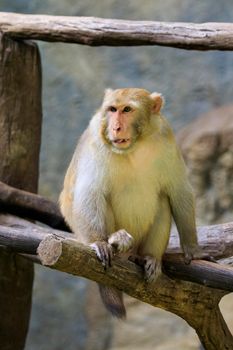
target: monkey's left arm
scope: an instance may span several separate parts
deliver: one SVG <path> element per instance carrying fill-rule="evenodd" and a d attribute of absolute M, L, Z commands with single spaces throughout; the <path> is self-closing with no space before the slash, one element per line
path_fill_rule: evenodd
<path fill-rule="evenodd" d="M 177 227 L 180 239 L 181 246 L 184 253 L 185 263 L 190 263 L 192 259 L 210 259 L 210 257 L 199 247 L 198 242 L 196 226 L 195 217 L 195 211 L 194 198 L 191 187 L 188 181 L 186 174 L 186 170 L 182 158 L 178 152 L 178 157 L 176 166 L 177 174 L 173 174 L 171 182 L 169 188 L 168 192 L 172 214 Z"/>

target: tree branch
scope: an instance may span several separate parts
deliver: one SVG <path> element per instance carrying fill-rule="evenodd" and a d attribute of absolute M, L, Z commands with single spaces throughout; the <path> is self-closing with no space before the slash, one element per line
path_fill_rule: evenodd
<path fill-rule="evenodd" d="M 115 258 L 113 266 L 106 271 L 89 247 L 81 245 L 78 243 L 67 239 L 61 240 L 50 235 L 41 242 L 38 249 L 38 255 L 44 264 L 53 268 L 88 278 L 100 283 L 117 288 L 142 301 L 174 313 L 183 318 L 195 329 L 200 339 L 206 350 L 224 350 L 232 348 L 233 338 L 221 314 L 218 304 L 226 292 L 206 287 L 193 283 L 177 280 L 170 279 L 163 275 L 158 280 L 155 285 L 148 284 L 144 281 L 142 271 L 134 264 Z M 229 270 L 231 276 L 228 284 L 232 291 L 233 273 L 233 269 Z M 190 265 L 194 268 L 201 262 L 195 261 Z M 212 265 L 214 269 L 217 264 L 202 262 L 203 264 Z"/>
<path fill-rule="evenodd" d="M 32 220 L 39 221 L 59 230 L 70 232 L 70 230 L 65 223 L 57 205 L 53 202 L 41 196 L 28 192 L 17 189 L 0 182 L 0 207 L 1 211 L 5 211 L 18 216 L 25 217 Z M 219 225 L 203 226 L 198 228 L 198 233 L 200 244 L 204 250 L 208 251 L 213 256 L 218 259 L 228 257 L 233 255 L 233 244 L 232 240 L 233 232 L 233 222 Z M 181 253 L 179 239 L 176 231 L 172 230 L 168 252 Z"/>
<path fill-rule="evenodd" d="M 69 228 L 64 221 L 57 204 L 39 195 L 17 189 L 6 184 L 0 181 L 0 209 L 15 215 L 22 217 L 26 217 L 46 224 L 56 229 L 70 232 Z"/>
<path fill-rule="evenodd" d="M 29 254 L 36 254 L 39 245 L 44 247 L 39 256 L 43 264 L 47 265 L 51 265 L 50 260 L 54 265 L 60 257 L 66 246 L 72 257 L 67 257 L 61 259 L 69 259 L 69 270 L 65 271 L 74 275 L 73 266 L 70 262 L 75 255 L 81 256 L 83 260 L 91 254 L 92 258 L 95 257 L 95 253 L 90 252 L 90 248 L 77 243 L 72 234 L 42 227 L 14 217 L 1 215 L 0 218 L 0 244 L 8 247 L 17 252 Z M 184 280 L 190 281 L 214 288 L 221 289 L 227 291 L 233 291 L 233 268 L 205 261 L 194 261 L 189 265 L 185 265 L 182 256 L 179 252 L 179 246 L 175 247 L 175 243 L 173 239 L 173 248 L 165 254 L 163 264 L 164 272 L 169 276 Z M 216 230 L 212 232 L 212 239 L 216 244 L 210 248 L 202 242 L 202 245 L 205 250 L 216 257 L 226 256 L 226 253 L 233 255 L 233 238 L 231 241 L 232 248 L 230 253 L 229 246 L 225 246 L 226 250 L 219 252 L 218 247 L 222 243 L 216 240 Z M 80 263 L 80 270 L 77 274 L 87 278 L 92 278 L 88 275 L 82 275 L 85 270 Z M 77 270 L 78 263 L 74 262 Z M 57 248 L 59 252 L 59 257 L 57 254 Z M 76 250 L 71 254 L 72 249 Z M 95 264 L 100 265 L 96 261 Z"/>
<path fill-rule="evenodd" d="M 147 284 L 143 278 L 143 272 L 140 267 L 129 261 L 124 261 L 116 256 L 113 261 L 113 266 L 106 271 L 89 246 L 82 245 L 75 240 L 73 235 L 51 229 L 47 229 L 18 218 L 0 215 L 0 243 L 17 251 L 24 252 L 24 246 L 27 253 L 34 253 L 37 248 L 38 257 L 43 264 L 54 269 L 90 279 L 103 284 L 117 288 L 142 301 L 174 313 L 185 319 L 197 332 L 203 345 L 209 350 L 226 350 L 232 347 L 233 339 L 218 307 L 220 299 L 226 294 L 233 290 L 233 269 L 213 263 L 202 261 L 194 261 L 189 265 L 185 265 L 182 258 L 176 253 L 176 238 L 172 240 L 171 254 L 166 254 L 163 263 L 164 271 L 170 278 L 163 274 L 154 285 Z M 211 252 L 219 256 L 233 253 L 233 243 L 232 234 L 233 224 L 217 225 L 217 230 L 209 229 L 206 233 L 213 241 Z M 223 241 L 218 242 L 214 237 L 222 225 L 222 230 L 229 233 L 229 242 L 231 234 L 231 251 L 229 248 L 230 242 L 221 249 L 220 255 L 218 247 Z M 180 280 L 184 278 L 197 283 Z"/>
<path fill-rule="evenodd" d="M 90 17 L 70 17 L 39 15 L 28 15 L 2 12 L 0 15 L 0 31 L 15 39 L 31 39 L 48 41 L 53 42 L 66 42 L 75 43 L 92 46 L 101 46 L 105 45 L 112 46 L 129 46 L 152 45 L 168 46 L 185 49 L 206 50 L 233 50 L 233 24 L 229 23 L 205 23 L 201 24 L 185 23 L 156 22 L 148 21 L 131 21 Z"/>

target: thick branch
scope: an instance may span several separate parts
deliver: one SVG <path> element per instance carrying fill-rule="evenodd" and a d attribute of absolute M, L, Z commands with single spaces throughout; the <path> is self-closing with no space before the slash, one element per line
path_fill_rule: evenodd
<path fill-rule="evenodd" d="M 168 46 L 185 49 L 206 50 L 233 50 L 233 24 L 229 23 L 206 23 L 202 24 L 184 23 L 155 22 L 147 21 L 132 21 L 86 17 L 70 17 L 39 15 L 30 15 L 10 13 L 0 13 L 0 31 L 16 39 L 32 39 L 56 42 L 66 42 L 75 43 L 92 46 L 101 46 L 105 45 L 112 46 L 126 46 L 155 45 Z"/>
<path fill-rule="evenodd" d="M 39 242 L 38 255 L 43 264 L 55 269 L 90 279 L 119 289 L 140 300 L 165 309 L 178 315 L 186 320 L 197 332 L 205 348 L 209 350 L 217 349 L 222 350 L 230 349 L 233 343 L 232 337 L 218 307 L 219 300 L 228 292 L 232 291 L 233 281 L 233 270 L 219 265 L 202 261 L 196 261 L 186 267 L 177 254 L 168 254 L 164 261 L 164 271 L 172 277 L 183 278 L 183 273 L 190 275 L 188 280 L 197 278 L 196 282 L 210 285 L 214 283 L 213 288 L 219 287 L 228 291 L 211 288 L 194 283 L 178 280 L 170 279 L 163 275 L 156 284 L 156 286 L 145 284 L 141 268 L 131 262 L 115 257 L 111 268 L 105 271 L 103 267 L 90 247 L 79 244 L 76 240 L 72 239 L 72 235 L 49 229 L 45 229 L 21 219 L 14 219 L 9 216 L 0 216 L 0 222 L 6 226 L 0 226 L 0 242 L 16 249 L 20 248 L 10 242 L 9 236 L 13 235 L 15 243 L 19 236 L 22 249 L 22 242 L 30 242 L 33 252 Z M 212 251 L 217 251 L 216 247 Z"/>
<path fill-rule="evenodd" d="M 42 222 L 54 228 L 70 232 L 70 230 L 67 225 L 66 225 L 58 207 L 55 203 L 39 195 L 28 192 L 21 190 L 15 188 L 7 185 L 0 181 L 0 210 L 8 212 L 15 215 L 30 218 L 30 219 Z"/>
<path fill-rule="evenodd" d="M 70 248 L 78 246 L 77 247 L 78 254 L 83 256 L 85 259 L 85 254 L 89 255 L 88 250 L 85 246 L 78 245 L 73 235 L 51 229 L 46 229 L 39 226 L 20 219 L 15 219 L 9 216 L 0 216 L 0 244 L 9 247 L 15 251 L 18 252 L 30 254 L 35 254 L 40 243 L 49 236 L 52 241 L 55 245 L 50 245 L 46 243 L 46 254 L 48 254 L 50 260 L 54 263 L 58 258 L 55 247 L 60 246 L 59 250 L 61 255 L 63 244 L 68 244 Z M 178 252 L 178 246 L 177 250 L 173 249 L 173 253 L 167 253 L 164 258 L 164 262 L 163 266 L 166 274 L 176 278 L 194 282 L 208 286 L 228 291 L 233 291 L 233 268 L 204 261 L 193 261 L 191 265 L 185 265 L 182 257 Z M 50 263 L 41 255 L 42 262 L 46 265 L 50 265 Z M 218 252 L 217 245 L 220 243 L 216 241 L 214 249 L 210 252 Z M 68 270 L 65 272 L 73 273 L 73 270 Z M 81 264 L 80 266 L 83 272 L 84 270 Z M 225 255 L 224 250 L 221 254 Z M 82 271 L 78 274 L 82 275 Z M 89 277 L 85 275 L 84 277 Z"/>
<path fill-rule="evenodd" d="M 28 192 L 17 189 L 0 182 L 0 209 L 15 215 L 42 222 L 56 229 L 63 230 L 70 232 L 69 228 L 65 224 L 62 216 L 57 205 L 53 202 L 41 196 Z M 213 256 L 218 259 L 228 257 L 233 255 L 233 243 L 232 239 L 233 235 L 233 222 L 219 225 L 203 226 L 198 228 L 198 233 L 200 245 Z M 173 230 L 170 241 L 168 251 L 176 253 L 180 252 L 179 243 L 179 239 L 177 233 Z"/>
<path fill-rule="evenodd" d="M 157 282 L 156 285 L 147 284 L 143 279 L 143 274 L 141 269 L 129 262 L 125 262 L 115 257 L 113 266 L 106 271 L 90 248 L 73 241 L 56 239 L 52 235 L 45 238 L 40 244 L 38 251 L 40 258 L 44 264 L 53 268 L 91 279 L 99 283 L 105 284 L 117 288 L 142 301 L 174 313 L 185 319 L 196 331 L 205 349 L 212 350 L 216 349 L 221 350 L 232 349 L 233 338 L 224 320 L 218 307 L 219 302 L 221 298 L 225 293 L 222 291 L 201 286 L 196 284 L 183 281 L 177 281 L 170 279 L 163 275 Z M 233 277 L 233 269 L 231 269 L 231 280 Z"/>

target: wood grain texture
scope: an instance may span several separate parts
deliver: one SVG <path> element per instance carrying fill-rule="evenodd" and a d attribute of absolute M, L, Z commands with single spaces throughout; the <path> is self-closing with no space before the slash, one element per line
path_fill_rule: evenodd
<path fill-rule="evenodd" d="M 233 50 L 233 23 L 205 23 L 201 24 L 187 23 L 158 22 L 146 21 L 131 21 L 90 17 L 71 17 L 40 15 L 32 15 L 9 13 L 2 12 L 0 15 L 0 31 L 15 39 L 31 39 L 55 42 L 67 42 L 93 46 L 129 46 L 152 45 L 168 46 L 190 50 Z"/>
<path fill-rule="evenodd" d="M 54 265 L 64 252 L 62 246 L 68 245 L 70 250 L 74 249 L 76 252 L 74 255 L 82 257 L 83 261 L 80 265 L 80 272 L 78 269 L 79 264 L 74 261 L 66 272 L 73 273 L 74 268 L 77 274 L 88 278 L 89 269 L 85 276 L 84 260 L 90 255 L 90 248 L 78 243 L 73 234 L 39 226 L 10 215 L 0 215 L 0 244 L 8 247 L 17 252 L 29 254 L 36 254 L 38 248 L 40 245 L 39 256 L 44 265 Z M 191 281 L 206 286 L 227 291 L 233 291 L 233 268 L 223 265 L 201 260 L 192 261 L 191 265 L 185 265 L 183 256 L 180 252 L 179 241 L 172 239 L 171 244 L 173 243 L 173 249 L 168 249 L 163 260 L 163 270 L 168 276 L 182 280 Z M 233 223 L 228 227 L 232 227 L 228 237 L 229 245 L 224 245 L 224 226 L 225 225 L 215 225 L 215 231 L 211 225 L 212 230 L 209 236 L 214 243 L 210 247 L 207 242 L 200 240 L 200 243 L 204 250 L 218 259 L 224 257 L 233 255 Z M 221 237 L 218 233 L 220 226 L 223 228 Z M 73 258 L 67 257 L 69 263 Z M 208 231 L 208 227 L 206 227 L 204 232 Z M 96 258 L 95 263 L 99 264 Z M 92 258 L 96 256 L 92 253 Z"/>
<path fill-rule="evenodd" d="M 233 268 L 203 261 L 194 261 L 189 265 L 185 265 L 181 256 L 175 251 L 179 251 L 176 238 L 172 239 L 172 250 L 164 256 L 163 265 L 164 273 L 154 285 L 147 284 L 144 280 L 142 268 L 129 261 L 125 261 L 116 256 L 113 261 L 112 267 L 106 271 L 90 247 L 78 243 L 71 234 L 49 228 L 45 228 L 14 217 L 0 215 L 0 243 L 16 251 L 35 252 L 37 247 L 38 258 L 45 266 L 75 275 L 84 277 L 103 284 L 117 288 L 142 301 L 174 313 L 186 320 L 196 331 L 206 350 L 221 350 L 232 349 L 233 339 L 221 314 L 218 305 L 222 297 L 233 290 Z M 215 230 L 211 225 L 211 230 L 201 236 L 210 236 L 212 241 L 211 250 L 219 257 L 233 254 L 232 235 L 233 223 L 223 226 L 223 232 L 228 232 L 228 245 L 222 245 L 224 237 L 219 242 L 220 225 L 216 225 Z M 203 247 L 204 242 L 200 241 Z"/>
<path fill-rule="evenodd" d="M 40 58 L 36 44 L 28 42 L 17 42 L 0 33 L 0 94 L 1 98 L 0 119 L 0 180 L 5 182 L 12 186 L 33 192 L 37 192 L 41 125 L 41 81 Z M 20 350 L 24 348 L 25 341 L 30 317 L 33 277 L 33 265 L 32 263 L 2 247 L 0 247 L 0 349 L 11 350 Z"/>
<path fill-rule="evenodd" d="M 53 228 L 62 230 L 70 232 L 69 228 L 64 221 L 58 206 L 56 203 L 42 196 L 26 191 L 20 190 L 14 187 L 8 185 L 0 181 L 0 207 L 2 211 L 7 212 L 20 217 L 26 217 L 32 220 L 36 220 L 48 225 Z"/>
<path fill-rule="evenodd" d="M 186 320 L 196 331 L 205 349 L 210 350 L 222 350 L 231 349 L 233 345 L 233 338 L 222 316 L 218 306 L 221 299 L 227 292 L 219 289 L 215 289 L 182 280 L 171 279 L 164 275 L 161 276 L 155 285 L 146 283 L 143 278 L 143 273 L 141 269 L 129 261 L 125 262 L 115 257 L 113 266 L 106 271 L 89 247 L 81 245 L 68 239 L 63 240 L 50 235 L 41 242 L 38 249 L 38 255 L 44 264 L 58 270 L 85 277 L 106 285 L 117 288 L 142 301 L 161 308 L 176 314 Z M 231 269 L 231 280 L 230 284 L 232 285 L 233 269 Z M 207 263 L 211 266 L 216 264 Z M 196 260 L 195 264 L 200 264 Z M 192 262 L 191 267 L 195 266 Z"/>

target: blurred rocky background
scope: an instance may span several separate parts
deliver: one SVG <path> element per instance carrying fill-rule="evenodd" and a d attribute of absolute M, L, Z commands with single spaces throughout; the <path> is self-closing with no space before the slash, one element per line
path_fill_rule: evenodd
<path fill-rule="evenodd" d="M 181 130 L 177 135 L 177 139 L 181 147 L 184 158 L 188 167 L 189 176 L 196 195 L 196 201 L 197 215 L 200 222 L 205 222 L 212 223 L 217 221 L 224 222 L 232 220 L 233 204 L 233 103 L 229 105 L 214 109 L 207 113 L 200 116 Z"/>
<path fill-rule="evenodd" d="M 42 58 L 43 74 L 43 135 L 41 157 L 40 193 L 57 201 L 64 175 L 79 136 L 87 124 L 90 117 L 99 105 L 106 87 L 143 87 L 149 90 L 162 92 L 166 100 L 164 111 L 175 131 L 189 169 L 189 174 L 197 199 L 198 223 L 205 224 L 232 220 L 233 198 L 233 178 L 232 174 L 233 160 L 233 52 L 198 52 L 159 47 L 137 47 L 121 48 L 99 47 L 93 48 L 69 44 L 39 43 Z M 126 323 L 113 323 L 102 308 L 95 285 L 84 280 L 36 266 L 36 275 L 34 287 L 34 297 L 31 324 L 26 350 L 99 350 L 107 349 L 118 350 L 134 349 L 181 350 L 198 349 L 199 343 L 195 333 L 184 321 L 173 315 L 127 298 L 128 319 Z M 138 20 L 199 22 L 233 22 L 233 6 L 229 0 L 143 0 L 129 0 L 125 1 L 109 0 L 43 0 L 0 0 L 0 11 L 39 14 L 85 16 L 94 16 Z M 223 299 L 222 306 L 228 323 L 233 331 L 233 299 L 231 295 Z"/>

